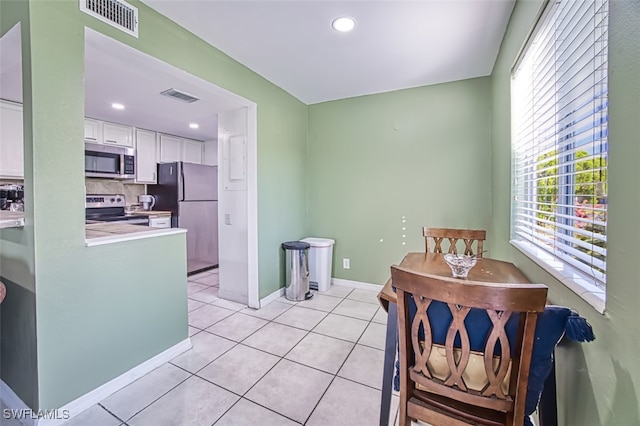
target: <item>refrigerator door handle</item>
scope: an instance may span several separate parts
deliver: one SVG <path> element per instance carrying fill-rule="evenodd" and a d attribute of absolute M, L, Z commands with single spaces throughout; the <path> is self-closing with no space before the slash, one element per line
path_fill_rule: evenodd
<path fill-rule="evenodd" d="M 178 183 L 178 200 L 180 201 L 184 201 L 185 197 L 185 189 L 184 176 L 184 172 L 183 168 L 180 163 L 177 163 L 177 169 L 178 177 L 177 175 Z"/>

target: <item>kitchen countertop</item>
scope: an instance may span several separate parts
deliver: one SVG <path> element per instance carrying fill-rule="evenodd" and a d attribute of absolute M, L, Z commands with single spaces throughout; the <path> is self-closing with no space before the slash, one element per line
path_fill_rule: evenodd
<path fill-rule="evenodd" d="M 125 224 L 121 222 L 103 222 L 99 223 L 86 224 L 86 231 L 85 246 L 94 246 L 126 241 L 176 234 L 186 233 L 186 229 L 176 228 L 154 228 L 138 225 Z"/>
<path fill-rule="evenodd" d="M 0 210 L 0 229 L 7 228 L 15 228 L 24 227 L 25 222 L 24 217 L 24 212 L 13 212 L 5 210 Z"/>

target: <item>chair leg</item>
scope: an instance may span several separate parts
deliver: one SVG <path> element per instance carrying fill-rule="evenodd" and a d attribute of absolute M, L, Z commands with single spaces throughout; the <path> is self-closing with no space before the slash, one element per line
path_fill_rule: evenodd
<path fill-rule="evenodd" d="M 400 398 L 399 415 L 398 422 L 398 426 L 411 426 L 412 420 L 408 417 L 407 412 L 407 405 L 406 396 L 404 399 L 401 394 Z"/>

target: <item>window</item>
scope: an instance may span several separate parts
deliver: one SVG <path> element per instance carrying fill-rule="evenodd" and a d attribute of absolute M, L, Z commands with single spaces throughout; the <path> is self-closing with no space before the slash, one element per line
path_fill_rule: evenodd
<path fill-rule="evenodd" d="M 511 236 L 516 246 L 529 248 L 530 253 L 541 253 L 551 265 L 555 264 L 580 276 L 582 281 L 603 294 L 606 282 L 607 162 L 608 141 L 607 136 L 607 42 L 608 4 L 606 0 L 589 0 L 581 1 L 562 0 L 549 3 L 513 71 L 512 78 L 512 168 L 513 186 Z"/>

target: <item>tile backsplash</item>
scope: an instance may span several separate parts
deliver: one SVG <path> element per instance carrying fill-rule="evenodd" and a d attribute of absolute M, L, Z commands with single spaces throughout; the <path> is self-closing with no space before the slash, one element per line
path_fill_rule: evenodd
<path fill-rule="evenodd" d="M 118 180 L 102 179 L 90 179 L 85 179 L 86 194 L 124 194 L 127 206 L 138 203 L 138 196 L 146 193 L 146 185 L 140 184 L 128 184 Z"/>

